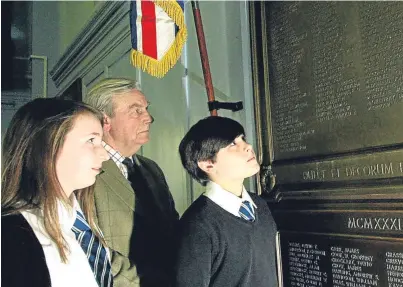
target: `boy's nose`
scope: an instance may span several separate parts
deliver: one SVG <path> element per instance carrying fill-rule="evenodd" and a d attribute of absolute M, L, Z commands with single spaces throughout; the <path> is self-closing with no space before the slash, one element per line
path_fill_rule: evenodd
<path fill-rule="evenodd" d="M 248 152 L 253 151 L 253 149 L 251 145 L 252 144 L 246 143 L 245 144 L 245 150 Z"/>

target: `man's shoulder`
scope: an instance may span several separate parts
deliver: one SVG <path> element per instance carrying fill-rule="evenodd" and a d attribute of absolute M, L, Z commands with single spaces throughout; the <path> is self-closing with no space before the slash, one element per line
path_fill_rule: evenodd
<path fill-rule="evenodd" d="M 155 175 L 158 176 L 159 179 L 163 179 L 165 182 L 165 176 L 163 171 L 161 167 L 153 160 L 147 157 L 139 155 L 136 155 L 137 158 L 140 163 L 141 167 L 148 171 L 151 175 Z"/>
<path fill-rule="evenodd" d="M 107 172 L 114 171 L 118 171 L 120 172 L 119 168 L 115 162 L 110 158 L 109 160 L 103 162 L 102 165 L 102 170 L 105 171 L 109 171 Z"/>
<path fill-rule="evenodd" d="M 112 178 L 124 179 L 124 176 L 119 168 L 115 162 L 111 159 L 110 159 L 102 163 L 102 172 L 97 176 L 96 183 L 97 184 L 101 181 L 110 181 L 110 178 Z"/>
<path fill-rule="evenodd" d="M 101 194 L 105 194 L 111 190 L 119 190 L 125 187 L 126 188 L 130 189 L 131 187 L 129 182 L 122 173 L 120 169 L 112 159 L 104 162 L 102 166 L 102 172 L 96 177 L 95 186 L 94 184 L 95 193 L 97 194 L 96 198 L 98 198 Z M 102 196 L 102 200 L 104 200 L 103 198 Z"/>
<path fill-rule="evenodd" d="M 136 156 L 140 162 L 140 163 L 144 164 L 144 163 L 153 165 L 157 165 L 158 167 L 158 164 L 153 160 L 147 157 L 141 155 L 137 155 L 136 153 Z"/>

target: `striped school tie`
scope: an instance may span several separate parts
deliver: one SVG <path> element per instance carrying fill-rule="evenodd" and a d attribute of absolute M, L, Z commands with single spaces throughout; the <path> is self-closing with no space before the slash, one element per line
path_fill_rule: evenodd
<path fill-rule="evenodd" d="M 112 276 L 110 263 L 108 258 L 107 253 L 105 248 L 99 240 L 93 233 L 90 227 L 85 218 L 81 212 L 77 210 L 77 215 L 76 220 L 72 228 L 76 238 L 82 248 L 84 252 L 87 256 L 88 260 L 97 282 L 100 287 L 109 287 L 113 286 Z"/>
<path fill-rule="evenodd" d="M 254 221 L 255 219 L 254 211 L 252 206 L 250 202 L 248 201 L 243 201 L 239 210 L 239 215 L 243 218 L 248 221 Z"/>

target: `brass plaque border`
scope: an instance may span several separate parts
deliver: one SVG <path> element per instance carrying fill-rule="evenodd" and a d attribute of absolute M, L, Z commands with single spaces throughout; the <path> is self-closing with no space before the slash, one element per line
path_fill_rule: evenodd
<path fill-rule="evenodd" d="M 270 96 L 269 83 L 269 74 L 267 65 L 263 65 L 268 61 L 268 42 L 266 25 L 264 25 L 266 18 L 266 10 L 264 2 L 251 1 L 249 4 L 249 12 L 251 40 L 252 72 L 253 93 L 255 110 L 255 125 L 257 144 L 257 153 L 260 164 L 261 163 L 262 169 L 257 179 L 258 194 L 261 194 L 268 187 L 266 182 L 270 180 L 271 172 L 271 165 L 274 153 L 273 146 L 273 139 L 271 129 L 272 126 L 271 121 Z M 263 130 L 264 126 L 269 127 L 271 130 Z M 274 183 L 271 187 L 270 190 L 274 185 Z"/>

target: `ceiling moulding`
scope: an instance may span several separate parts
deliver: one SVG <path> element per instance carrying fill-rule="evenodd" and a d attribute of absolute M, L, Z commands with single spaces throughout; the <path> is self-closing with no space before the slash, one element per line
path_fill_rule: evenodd
<path fill-rule="evenodd" d="M 69 46 L 50 72 L 51 77 L 57 87 L 60 87 L 62 82 L 64 87 L 70 84 L 64 81 L 68 78 L 71 81 L 78 77 L 82 77 L 86 70 L 85 67 L 78 67 L 88 55 L 106 37 L 111 37 L 111 34 L 117 24 L 119 24 L 128 14 L 130 8 L 127 1 L 106 1 L 102 5 L 92 18 L 77 36 L 73 43 Z M 110 51 L 110 47 L 105 47 L 103 55 L 99 55 L 95 58 L 102 58 L 106 56 L 106 52 Z M 127 35 L 121 35 L 121 37 L 113 37 L 114 41 L 120 42 L 122 37 Z M 130 33 L 129 20 L 127 18 L 127 33 Z M 113 45 L 114 43 L 110 41 L 109 45 Z"/>

